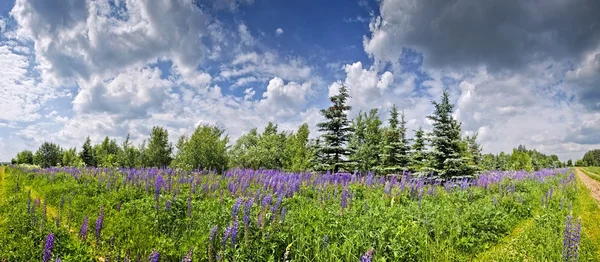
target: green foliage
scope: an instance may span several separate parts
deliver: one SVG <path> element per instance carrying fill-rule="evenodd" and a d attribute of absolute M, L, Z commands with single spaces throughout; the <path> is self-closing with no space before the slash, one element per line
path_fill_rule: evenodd
<path fill-rule="evenodd" d="M 337 172 L 338 170 L 347 168 L 346 166 L 347 158 L 352 152 L 346 147 L 346 143 L 348 142 L 353 131 L 347 116 L 347 111 L 351 110 L 351 106 L 346 105 L 349 95 L 347 89 L 343 84 L 339 90 L 338 94 L 329 98 L 333 105 L 327 109 L 323 109 L 320 111 L 326 120 L 325 122 L 318 123 L 317 126 L 320 132 L 322 132 L 322 140 L 323 144 L 319 146 L 322 166 Z"/>
<path fill-rule="evenodd" d="M 102 143 L 94 146 L 93 148 L 95 160 L 97 165 L 101 167 L 115 167 L 119 165 L 117 160 L 117 156 L 121 154 L 121 149 L 117 143 L 114 139 L 110 140 L 108 136 L 106 136 Z"/>
<path fill-rule="evenodd" d="M 139 150 L 130 142 L 130 135 L 128 134 L 125 141 L 123 142 L 122 146 L 122 150 L 119 150 L 117 157 L 118 166 L 130 168 L 133 167 L 141 166 L 141 163 L 137 163 L 139 162 L 140 154 Z"/>
<path fill-rule="evenodd" d="M 596 150 L 591 150 L 585 153 L 583 157 L 579 163 L 580 165 L 578 166 L 600 166 L 600 149 L 594 149 Z"/>
<path fill-rule="evenodd" d="M 503 152 L 497 155 L 491 154 L 486 154 L 482 156 L 481 164 L 478 166 L 483 170 L 519 170 L 523 169 L 530 170 L 539 170 L 547 168 L 553 168 L 562 167 L 562 164 L 556 155 L 549 156 L 541 153 L 535 150 L 527 150 L 525 146 L 521 145 L 514 149 L 512 154 L 507 154 Z"/>
<path fill-rule="evenodd" d="M 229 140 L 228 136 L 224 135 L 224 131 L 216 126 L 202 125 L 197 127 L 195 131 L 188 141 L 185 136 L 180 137 L 176 147 L 178 150 L 177 154 L 174 159 L 172 165 L 186 170 L 198 169 L 213 170 L 222 170 L 226 168 L 228 164 L 227 145 Z"/>
<path fill-rule="evenodd" d="M 51 167 L 56 166 L 62 161 L 61 156 L 61 148 L 57 145 L 53 143 L 48 142 L 44 142 L 36 152 L 33 159 L 33 163 L 43 168 Z"/>
<path fill-rule="evenodd" d="M 374 170 L 380 163 L 380 159 L 379 155 L 381 150 L 382 136 L 383 131 L 381 127 L 382 123 L 377 114 L 377 109 L 373 109 L 367 113 L 361 111 L 357 117 L 352 122 L 352 129 L 354 130 L 348 144 L 348 147 L 352 153 L 349 157 L 349 168 L 356 170 L 367 171 Z"/>
<path fill-rule="evenodd" d="M 309 136 L 310 132 L 308 124 L 304 123 L 299 127 L 298 131 L 294 134 L 292 134 L 287 138 L 285 148 L 285 155 L 286 157 L 284 161 L 283 169 L 291 171 L 308 171 L 311 167 L 311 162 L 310 162 L 312 153 L 309 147 Z"/>
<path fill-rule="evenodd" d="M 411 148 L 411 156 L 412 154 L 410 170 L 418 172 L 428 171 L 426 169 L 429 165 L 428 161 L 427 142 L 425 135 L 425 131 L 420 126 L 419 129 L 415 131 L 414 142 Z"/>
<path fill-rule="evenodd" d="M 411 161 L 410 154 L 410 147 L 406 132 L 406 122 L 404 112 L 400 113 L 400 119 L 398 119 L 399 115 L 396 105 L 394 105 L 390 113 L 389 126 L 383 131 L 383 138 L 380 156 L 381 158 L 381 162 L 378 168 L 379 172 L 387 174 L 392 173 L 398 173 L 405 169 L 408 169 Z"/>
<path fill-rule="evenodd" d="M 143 159 L 144 166 L 153 167 L 164 167 L 169 166 L 172 160 L 172 153 L 173 149 L 172 145 L 168 141 L 168 132 L 165 128 L 158 126 L 152 127 L 152 131 L 148 142 L 148 147 L 142 151 L 144 155 L 144 161 Z"/>
<path fill-rule="evenodd" d="M 456 120 L 452 116 L 454 105 L 450 103 L 449 94 L 445 89 L 440 102 L 431 101 L 435 108 L 434 113 L 426 117 L 433 122 L 433 129 L 431 134 L 432 158 L 432 168 L 437 175 L 443 178 L 450 178 L 460 176 L 470 176 L 474 174 L 474 171 L 468 163 L 469 159 L 464 156 L 464 144 L 461 137 L 461 124 Z"/>
<path fill-rule="evenodd" d="M 18 153 L 16 157 L 15 162 L 12 164 L 33 164 L 33 152 L 28 150 L 24 150 L 24 151 Z"/>
<path fill-rule="evenodd" d="M 94 151 L 92 147 L 90 138 L 88 136 L 82 147 L 82 150 L 80 154 L 80 157 L 85 165 L 86 166 L 91 167 L 95 167 L 96 165 L 96 160 L 94 155 Z"/>
<path fill-rule="evenodd" d="M 83 162 L 79 156 L 76 152 L 76 148 L 70 148 L 72 149 L 65 150 L 62 155 L 62 166 L 66 166 L 79 167 L 83 166 Z"/>
<path fill-rule="evenodd" d="M 257 200 L 251 210 L 249 226 L 243 226 L 243 207 L 236 218 L 231 218 L 231 208 L 240 195 L 230 193 L 227 189 L 229 178 L 212 174 L 193 177 L 202 185 L 217 185 L 217 189 L 204 192 L 198 188 L 192 194 L 192 188 L 186 184 L 162 189 L 156 201 L 154 189 L 123 182 L 129 173 L 81 171 L 78 178 L 60 172 L 52 175 L 36 174 L 9 167 L 7 176 L 0 177 L 0 261 L 40 261 L 46 234 L 53 232 L 56 238 L 52 261 L 59 257 L 64 261 L 122 261 L 127 253 L 133 261 L 138 255 L 146 259 L 154 248 L 159 251 L 161 261 L 181 261 L 183 255 L 193 247 L 193 261 L 213 261 L 217 254 L 225 261 L 283 261 L 285 256 L 291 261 L 358 261 L 367 250 L 374 248 L 374 261 L 560 261 L 561 257 L 565 216 L 570 213 L 583 218 L 582 239 L 579 246 L 580 261 L 597 261 L 598 245 L 597 236 L 591 235 L 600 212 L 587 192 L 587 198 L 580 199 L 581 190 L 566 182 L 567 175 L 560 175 L 540 182 L 536 179 L 504 180 L 486 188 L 474 187 L 465 190 L 426 186 L 421 200 L 395 185 L 389 195 L 384 192 L 385 184 L 368 185 L 351 183 L 346 187 L 350 196 L 347 209 L 340 209 L 341 184 L 329 184 L 314 188 L 312 180 L 302 184 L 302 190 L 292 197 L 283 199 L 281 205 L 288 211 L 284 221 L 270 208 L 260 208 Z M 239 220 L 238 243 L 221 245 L 225 228 Z M 99 240 L 95 239 L 93 231 L 100 206 L 104 206 L 104 225 Z M 46 220 L 39 206 L 31 213 L 27 212 L 28 199 L 40 198 L 47 206 Z M 89 218 L 89 237 L 84 241 L 77 235 L 86 214 Z M 262 184 L 252 184 L 243 200 L 251 199 Z M 213 242 L 207 237 L 213 225 L 219 226 Z M 540 201 L 551 188 L 555 191 L 544 205 Z M 187 214 L 187 198 L 191 200 L 191 218 Z M 263 214 L 265 226 L 258 227 L 258 218 Z M 166 209 L 166 201 L 171 201 L 170 210 Z M 55 222 L 57 217 L 61 218 L 59 227 Z M 64 196 L 64 207 L 60 204 Z"/>

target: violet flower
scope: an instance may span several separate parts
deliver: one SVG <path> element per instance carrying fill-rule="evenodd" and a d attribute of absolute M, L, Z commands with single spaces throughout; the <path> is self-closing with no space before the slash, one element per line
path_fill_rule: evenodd
<path fill-rule="evenodd" d="M 79 236 L 85 241 L 87 237 L 88 225 L 88 217 L 87 214 L 84 218 L 84 220 L 79 233 Z"/>
<path fill-rule="evenodd" d="M 95 232 L 96 240 L 99 241 L 100 239 L 101 233 L 104 217 L 104 210 L 103 206 L 102 206 L 96 222 Z"/>
<path fill-rule="evenodd" d="M 43 261 L 45 262 L 49 262 L 52 256 L 52 250 L 54 246 L 54 235 L 55 234 L 51 233 L 47 236 L 43 253 Z"/>

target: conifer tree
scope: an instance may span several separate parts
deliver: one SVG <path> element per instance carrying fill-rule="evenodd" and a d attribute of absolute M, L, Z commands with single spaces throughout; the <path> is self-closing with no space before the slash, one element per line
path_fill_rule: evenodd
<path fill-rule="evenodd" d="M 349 164 L 351 165 L 354 170 L 365 171 L 372 171 L 380 162 L 380 148 L 382 140 L 382 132 L 381 125 L 382 123 L 378 116 L 378 109 L 371 109 L 368 114 L 361 111 L 358 115 L 352 122 L 352 127 L 354 131 L 347 146 L 351 149 L 352 153 L 349 158 L 350 160 Z"/>
<path fill-rule="evenodd" d="M 428 157 L 427 153 L 425 133 L 421 126 L 419 129 L 415 131 L 414 143 L 413 143 L 411 148 L 412 152 L 411 165 L 411 170 L 416 172 L 427 171 L 423 169 L 427 166 L 427 161 Z"/>
<path fill-rule="evenodd" d="M 427 116 L 427 118 L 433 121 L 433 129 L 431 134 L 432 156 L 432 167 L 437 176 L 444 178 L 450 178 L 460 176 L 467 176 L 472 175 L 473 171 L 469 167 L 465 158 L 461 155 L 462 149 L 461 126 L 459 122 L 454 119 L 452 115 L 454 105 L 450 103 L 449 92 L 445 89 L 440 102 L 431 101 L 435 108 L 433 115 Z"/>
<path fill-rule="evenodd" d="M 379 171 L 385 173 L 398 173 L 409 167 L 410 161 L 408 139 L 406 133 L 406 122 L 404 112 L 400 114 L 395 104 L 390 111 L 389 125 L 385 131 L 383 137 L 383 145 L 381 149 L 381 166 L 379 167 Z"/>
<path fill-rule="evenodd" d="M 350 150 L 346 146 L 346 144 L 349 140 L 352 130 L 347 115 L 347 111 L 351 110 L 351 106 L 345 105 L 349 96 L 347 88 L 343 85 L 339 89 L 339 94 L 330 97 L 330 101 L 334 104 L 327 109 L 323 109 L 319 112 L 326 118 L 325 122 L 318 123 L 317 126 L 322 134 L 323 145 L 319 148 L 322 152 L 322 157 L 321 162 L 329 169 L 331 169 L 335 172 L 345 167 Z"/>
<path fill-rule="evenodd" d="M 89 137 L 90 136 L 88 136 L 82 147 L 82 152 L 81 150 L 80 156 L 85 166 L 91 167 L 95 167 L 96 163 L 93 149 L 91 145 L 91 141 Z"/>

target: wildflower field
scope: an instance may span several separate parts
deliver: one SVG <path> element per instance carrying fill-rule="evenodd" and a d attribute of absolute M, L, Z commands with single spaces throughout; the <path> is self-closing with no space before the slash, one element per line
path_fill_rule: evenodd
<path fill-rule="evenodd" d="M 207 172 L 182 172 L 169 169 L 92 169 L 64 168 L 35 169 L 6 167 L 0 174 L 0 261 L 190 261 L 524 261 L 599 261 L 598 237 L 586 230 L 586 217 L 580 218 L 583 213 L 599 214 L 597 205 L 589 207 L 589 196 L 570 169 L 549 169 L 533 172 L 517 171 L 484 173 L 473 179 L 466 178 L 443 181 L 407 174 L 383 176 L 342 173 L 286 173 L 269 170 L 230 170 L 222 174 Z"/>

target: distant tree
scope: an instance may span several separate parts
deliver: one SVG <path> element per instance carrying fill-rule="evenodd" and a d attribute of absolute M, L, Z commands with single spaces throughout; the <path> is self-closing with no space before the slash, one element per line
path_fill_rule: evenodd
<path fill-rule="evenodd" d="M 181 136 L 178 141 L 177 146 L 178 151 L 173 163 L 174 166 L 188 170 L 197 169 L 216 170 L 220 171 L 226 168 L 228 164 L 227 148 L 228 148 L 229 137 L 225 135 L 223 130 L 216 126 L 206 125 L 202 125 L 197 127 L 195 131 L 189 139 L 186 139 L 185 136 Z"/>
<path fill-rule="evenodd" d="M 94 154 L 96 162 L 98 166 L 107 167 L 113 167 L 118 166 L 118 161 L 117 156 L 120 154 L 121 150 L 115 139 L 111 140 L 107 135 L 102 143 L 94 146 Z"/>
<path fill-rule="evenodd" d="M 354 170 L 363 171 L 373 171 L 380 163 L 380 159 L 379 155 L 381 150 L 382 136 L 383 131 L 381 127 L 382 122 L 379 118 L 377 109 L 371 109 L 368 114 L 365 112 L 360 111 L 358 115 L 352 122 L 352 126 L 353 132 L 348 143 L 348 147 L 352 153 L 349 157 L 349 164 Z"/>
<path fill-rule="evenodd" d="M 450 103 L 449 94 L 445 89 L 440 102 L 431 101 L 435 108 L 433 115 L 427 116 L 433 123 L 433 130 L 431 134 L 432 156 L 433 161 L 432 166 L 437 175 L 443 178 L 450 178 L 458 176 L 468 176 L 473 175 L 474 171 L 468 164 L 468 160 L 462 154 L 462 148 L 461 127 L 460 123 L 453 118 L 452 114 L 454 105 Z"/>
<path fill-rule="evenodd" d="M 88 135 L 85 142 L 82 147 L 82 151 L 80 153 L 80 157 L 85 165 L 85 166 L 89 166 L 93 167 L 97 165 L 95 160 L 94 153 L 89 136 Z"/>
<path fill-rule="evenodd" d="M 256 169 L 260 167 L 260 160 L 256 156 L 252 155 L 258 145 L 259 137 L 257 129 L 253 128 L 247 133 L 238 138 L 235 144 L 231 149 L 230 154 L 230 161 L 232 167 L 252 168 Z"/>
<path fill-rule="evenodd" d="M 124 167 L 130 168 L 136 166 L 136 159 L 139 158 L 139 152 L 137 148 L 130 142 L 130 135 L 128 134 L 125 141 L 123 142 L 122 146 L 122 150 L 119 150 L 117 159 L 119 166 Z"/>
<path fill-rule="evenodd" d="M 64 150 L 62 156 L 62 165 L 65 166 L 73 166 L 77 167 L 83 165 L 83 163 L 81 159 L 77 154 L 76 152 L 76 148 L 72 148 L 70 149 Z"/>
<path fill-rule="evenodd" d="M 411 165 L 410 169 L 415 172 L 428 171 L 424 169 L 428 166 L 428 158 L 426 140 L 425 133 L 421 126 L 419 129 L 415 131 L 414 142 L 411 148 L 412 152 Z"/>
<path fill-rule="evenodd" d="M 568 167 L 572 167 L 573 165 L 573 163 L 571 159 L 569 159 L 566 164 Z"/>
<path fill-rule="evenodd" d="M 596 150 L 591 150 L 585 153 L 582 159 L 582 162 L 585 163 L 586 166 L 600 166 L 600 149 L 594 149 Z"/>
<path fill-rule="evenodd" d="M 148 142 L 148 146 L 146 150 L 146 166 L 153 167 L 163 167 L 167 166 L 171 163 L 172 159 L 172 153 L 173 149 L 172 145 L 168 142 L 168 132 L 165 128 L 158 126 L 154 126 L 150 135 Z"/>
<path fill-rule="evenodd" d="M 294 134 L 290 135 L 286 141 L 285 152 L 285 158 L 284 169 L 290 171 L 308 171 L 311 167 L 310 159 L 311 157 L 311 153 L 309 147 L 309 135 L 310 133 L 308 124 L 304 123 L 299 127 L 298 131 Z"/>
<path fill-rule="evenodd" d="M 59 158 L 61 154 L 61 148 L 57 145 L 53 143 L 48 142 L 44 142 L 36 152 L 34 156 L 34 164 L 38 165 L 43 168 L 54 167 L 52 166 L 57 166 L 59 162 Z"/>
<path fill-rule="evenodd" d="M 511 170 L 518 170 L 533 171 L 534 169 L 531 158 L 527 153 L 523 151 L 518 149 L 514 149 L 512 155 L 510 159 L 511 165 Z"/>
<path fill-rule="evenodd" d="M 331 169 L 335 172 L 344 168 L 350 151 L 346 148 L 346 144 L 349 140 L 353 130 L 350 126 L 350 121 L 348 120 L 347 113 L 352 107 L 347 105 L 346 103 L 349 97 L 348 90 L 343 84 L 339 90 L 338 94 L 329 98 L 333 105 L 326 109 L 320 111 L 327 121 L 316 124 L 319 130 L 322 134 L 322 138 L 323 144 L 320 148 L 322 157 L 321 161 L 327 169 Z"/>
<path fill-rule="evenodd" d="M 24 151 L 18 153 L 15 160 L 16 163 L 14 164 L 33 164 L 33 152 L 28 150 L 24 150 Z"/>

